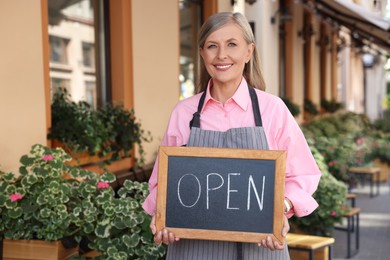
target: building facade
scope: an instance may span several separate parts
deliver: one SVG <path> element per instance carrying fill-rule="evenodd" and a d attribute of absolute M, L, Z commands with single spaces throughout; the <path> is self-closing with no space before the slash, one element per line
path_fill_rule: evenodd
<path fill-rule="evenodd" d="M 146 144 L 147 162 L 153 162 L 172 109 L 179 99 L 191 95 L 196 87 L 198 59 L 196 35 L 200 25 L 210 14 L 223 11 L 239 11 L 246 15 L 254 31 L 268 92 L 286 98 L 299 105 L 303 111 L 305 100 L 309 100 L 319 109 L 322 100 L 343 102 L 348 110 L 367 113 L 373 120 L 381 115 L 386 82 L 384 69 L 385 55 L 390 49 L 390 23 L 384 20 L 387 1 L 309 0 L 218 0 L 202 1 L 170 0 L 166 1 L 146 0 L 141 1 L 129 0 L 30 0 L 0 0 L 0 32 L 3 37 L 0 43 L 0 115 L 2 122 L 0 129 L 0 162 L 4 171 L 17 170 L 19 158 L 35 143 L 50 144 L 46 137 L 51 124 L 50 101 L 53 88 L 60 87 L 68 88 L 75 100 L 84 100 L 95 106 L 110 102 L 118 102 L 129 108 L 133 108 L 144 129 L 151 131 L 153 142 Z M 308 118 L 302 112 L 297 118 L 300 123 Z M 372 63 L 363 63 L 363 56 Z"/>

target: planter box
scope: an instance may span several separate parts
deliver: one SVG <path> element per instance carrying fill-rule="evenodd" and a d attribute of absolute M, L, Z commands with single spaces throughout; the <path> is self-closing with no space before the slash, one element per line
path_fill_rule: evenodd
<path fill-rule="evenodd" d="M 373 166 L 376 167 L 380 168 L 380 172 L 379 181 L 382 182 L 388 182 L 389 178 L 390 170 L 390 165 L 379 160 L 380 159 L 376 159 L 372 161 Z"/>
<path fill-rule="evenodd" d="M 66 152 L 72 156 L 72 161 L 68 162 L 68 165 L 75 166 L 79 166 L 87 170 L 101 174 L 105 171 L 98 165 L 111 157 L 111 154 L 107 155 L 103 157 L 99 157 L 98 155 L 91 155 L 87 152 L 73 153 L 66 148 L 66 145 L 56 140 L 51 140 L 51 147 L 56 148 L 54 147 L 59 147 L 63 148 Z M 128 157 L 115 161 L 108 165 L 105 165 L 108 171 L 115 173 L 123 171 L 127 171 L 134 166 L 134 157 Z"/>
<path fill-rule="evenodd" d="M 70 259 L 71 256 L 78 256 L 78 247 L 73 248 L 69 249 L 64 248 L 60 241 L 52 242 L 47 242 L 39 240 L 14 240 L 5 239 L 3 242 L 3 260 L 63 260 Z"/>

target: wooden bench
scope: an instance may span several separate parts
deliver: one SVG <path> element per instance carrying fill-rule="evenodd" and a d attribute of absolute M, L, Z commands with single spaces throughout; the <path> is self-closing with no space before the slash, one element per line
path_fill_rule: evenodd
<path fill-rule="evenodd" d="M 335 239 L 331 237 L 325 237 L 308 235 L 302 234 L 288 233 L 286 240 L 289 250 L 305 251 L 309 253 L 307 259 L 314 260 L 315 251 L 322 249 L 327 249 L 328 251 L 324 254 L 328 254 L 327 258 L 330 260 L 332 259 L 332 247 L 335 241 Z M 291 253 L 291 258 L 292 260 L 296 259 L 299 260 L 303 259 L 303 256 L 299 256 L 295 258 Z"/>
<path fill-rule="evenodd" d="M 370 183 L 370 197 L 378 196 L 380 192 L 380 168 L 376 167 L 352 167 L 348 169 L 349 174 L 358 176 L 359 177 L 369 177 Z M 377 191 L 374 195 L 374 183 L 376 184 Z"/>
<path fill-rule="evenodd" d="M 359 224 L 359 216 L 361 209 L 359 208 L 351 208 L 342 216 L 347 219 L 347 225 L 348 226 L 344 227 L 335 226 L 335 229 L 345 231 L 347 232 L 347 254 L 346 258 L 350 258 L 354 255 L 358 253 L 359 249 L 360 236 L 359 231 L 360 233 Z M 355 249 L 353 253 L 351 247 L 351 237 L 352 233 L 355 233 Z"/>
<path fill-rule="evenodd" d="M 349 201 L 350 201 L 351 208 L 352 207 L 356 207 L 356 199 L 357 195 L 352 193 L 347 193 L 346 196 L 346 200 Z"/>

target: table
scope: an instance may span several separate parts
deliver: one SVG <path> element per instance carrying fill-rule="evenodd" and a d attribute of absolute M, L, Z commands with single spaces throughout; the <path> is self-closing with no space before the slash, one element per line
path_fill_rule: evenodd
<path fill-rule="evenodd" d="M 348 169 L 349 174 L 364 177 L 368 176 L 370 181 L 370 197 L 378 196 L 380 193 L 380 179 L 379 181 L 380 175 L 380 168 L 376 167 L 352 167 Z M 376 185 L 376 192 L 374 195 L 374 181 Z"/>
<path fill-rule="evenodd" d="M 360 238 L 359 215 L 362 209 L 358 208 L 350 208 L 349 211 L 344 214 L 343 217 L 347 218 L 347 227 L 341 227 L 335 226 L 335 229 L 340 230 L 346 231 L 347 233 L 347 254 L 346 258 L 348 259 L 358 253 L 359 249 Z M 352 252 L 351 247 L 351 236 L 355 231 L 355 250 L 356 251 Z"/>
<path fill-rule="evenodd" d="M 288 233 L 286 239 L 289 250 L 294 250 L 305 251 L 309 253 L 309 260 L 314 260 L 314 253 L 315 251 L 323 248 L 328 247 L 329 251 L 328 252 L 328 259 L 331 260 L 332 258 L 333 252 L 332 247 L 336 239 L 329 237 L 315 236 L 309 235 L 290 233 Z"/>

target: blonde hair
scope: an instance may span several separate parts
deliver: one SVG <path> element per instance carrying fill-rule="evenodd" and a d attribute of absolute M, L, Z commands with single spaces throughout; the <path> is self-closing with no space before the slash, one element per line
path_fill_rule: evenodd
<path fill-rule="evenodd" d="M 200 30 L 198 40 L 198 44 L 199 48 L 203 48 L 206 40 L 208 36 L 217 30 L 230 23 L 236 24 L 241 30 L 243 34 L 244 39 L 248 45 L 253 43 L 254 47 L 252 57 L 248 63 L 244 67 L 243 75 L 250 86 L 263 90 L 265 90 L 265 83 L 260 66 L 260 62 L 258 52 L 256 47 L 253 33 L 251 28 L 247 20 L 241 13 L 221 12 L 209 17 L 206 21 L 202 26 Z M 200 68 L 200 77 L 197 94 L 206 88 L 207 84 L 211 77 L 207 71 L 202 58 L 201 57 Z"/>

